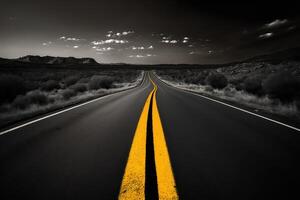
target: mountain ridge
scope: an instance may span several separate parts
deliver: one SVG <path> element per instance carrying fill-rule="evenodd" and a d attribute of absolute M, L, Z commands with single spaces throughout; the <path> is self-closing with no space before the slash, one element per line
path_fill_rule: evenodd
<path fill-rule="evenodd" d="M 81 58 L 69 57 L 63 57 L 45 56 L 31 55 L 27 55 L 16 59 L 14 59 L 20 62 L 32 63 L 37 64 L 60 64 L 65 65 L 84 64 L 96 64 L 94 65 L 100 64 L 94 60 L 96 59 L 85 57 Z"/>
<path fill-rule="evenodd" d="M 34 55 L 29 55 L 13 59 L 0 58 L 0 65 L 7 65 L 11 66 L 15 65 L 20 66 L 24 65 L 28 66 L 33 65 L 35 66 L 44 65 L 51 67 L 52 66 L 96 66 L 94 67 L 100 66 L 104 67 L 104 66 L 108 67 L 119 66 L 145 66 L 154 67 L 159 66 L 162 68 L 192 68 L 207 67 L 211 68 L 211 67 L 215 68 L 219 67 L 228 66 L 240 63 L 249 63 L 254 62 L 252 63 L 263 62 L 273 62 L 277 63 L 287 61 L 300 61 L 300 47 L 292 48 L 274 52 L 272 53 L 255 56 L 244 60 L 227 63 L 221 64 L 140 64 L 118 63 L 99 63 L 92 58 L 86 57 L 81 58 L 69 57 L 42 56 Z"/>

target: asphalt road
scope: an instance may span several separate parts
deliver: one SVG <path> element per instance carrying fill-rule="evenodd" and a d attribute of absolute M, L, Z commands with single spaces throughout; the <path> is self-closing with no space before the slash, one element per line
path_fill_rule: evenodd
<path fill-rule="evenodd" d="M 177 187 L 177 191 L 180 199 L 269 199 L 273 198 L 290 199 L 300 199 L 299 189 L 300 166 L 298 162 L 300 153 L 300 132 L 252 115 L 242 112 L 166 85 L 151 74 L 151 78 L 157 86 L 157 103 Z M 146 100 L 153 87 L 147 75 L 140 86 L 133 89 L 105 97 L 94 102 L 60 114 L 10 132 L 0 136 L 0 199 L 117 199 L 119 193 L 123 175 L 137 124 Z"/>
<path fill-rule="evenodd" d="M 180 199 L 244 199 L 300 199 L 299 187 L 300 183 L 300 132 L 288 128 L 266 120 L 217 103 L 166 85 L 153 76 L 152 77 L 158 86 L 157 99 L 158 105 L 171 159 Z"/>
<path fill-rule="evenodd" d="M 137 88 L 109 96 L 92 103 L 55 116 L 30 125 L 0 136 L 0 195 L 2 200 L 7 199 L 53 199 L 116 199 L 118 195 L 121 182 L 129 151 L 132 141 L 137 123 L 145 101 L 153 87 L 148 78 Z"/>

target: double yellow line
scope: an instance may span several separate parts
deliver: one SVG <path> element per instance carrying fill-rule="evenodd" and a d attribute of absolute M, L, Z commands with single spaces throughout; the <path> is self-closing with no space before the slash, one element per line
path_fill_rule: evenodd
<path fill-rule="evenodd" d="M 158 196 L 160 200 L 175 200 L 179 199 L 176 189 L 175 180 L 173 174 L 170 160 L 167 147 L 156 101 L 156 97 L 157 86 L 148 76 L 154 87 L 147 98 L 136 129 L 123 178 L 119 195 L 119 200 L 145 200 L 145 190 L 146 146 L 146 142 L 147 134 L 152 134 L 147 132 L 148 113 L 150 108 L 151 101 L 152 99 L 152 126 L 153 134 L 154 154 L 156 171 L 157 181 Z"/>

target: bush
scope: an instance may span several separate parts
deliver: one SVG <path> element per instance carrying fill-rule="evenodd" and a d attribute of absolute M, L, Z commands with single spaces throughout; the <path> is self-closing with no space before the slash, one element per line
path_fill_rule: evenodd
<path fill-rule="evenodd" d="M 205 85 L 205 81 L 207 76 L 207 73 L 203 72 L 198 73 L 192 74 L 186 77 L 184 77 L 184 82 L 188 83 L 197 84 Z"/>
<path fill-rule="evenodd" d="M 79 77 L 77 76 L 71 76 L 67 77 L 64 81 L 65 86 L 67 86 L 67 87 L 76 83 L 79 79 Z"/>
<path fill-rule="evenodd" d="M 300 110 L 300 99 L 296 101 L 296 106 L 299 112 Z"/>
<path fill-rule="evenodd" d="M 21 109 L 24 109 L 28 107 L 33 104 L 40 105 L 46 105 L 49 101 L 47 96 L 42 93 L 39 90 L 35 90 L 30 92 L 25 95 L 23 95 L 17 96 L 17 97 L 13 102 L 13 107 Z"/>
<path fill-rule="evenodd" d="M 238 77 L 240 78 L 232 79 L 231 78 L 230 83 L 237 89 L 235 90 L 241 91 L 239 90 L 244 90 L 244 81 L 245 77 Z"/>
<path fill-rule="evenodd" d="M 81 78 L 77 83 L 87 83 L 91 80 L 90 79 L 89 77 L 83 77 L 85 78 Z"/>
<path fill-rule="evenodd" d="M 82 83 L 77 83 L 77 84 L 70 86 L 70 89 L 74 90 L 76 92 L 85 92 L 87 89 L 86 85 Z"/>
<path fill-rule="evenodd" d="M 55 89 L 59 89 L 60 87 L 59 83 L 58 82 L 58 81 L 53 80 L 50 80 L 46 81 L 46 82 L 42 84 L 41 89 L 44 91 L 51 91 Z"/>
<path fill-rule="evenodd" d="M 283 102 L 284 103 L 291 102 L 295 100 L 300 98 L 300 80 L 288 72 L 284 72 L 282 73 L 278 73 L 269 75 L 263 84 L 263 88 L 268 95 L 272 98 L 276 98 Z"/>
<path fill-rule="evenodd" d="M 31 91 L 39 89 L 40 85 L 41 84 L 37 81 L 33 80 L 25 80 L 25 86 L 27 90 L 27 91 Z"/>
<path fill-rule="evenodd" d="M 107 89 L 112 88 L 113 84 L 113 82 L 114 82 L 112 78 L 108 76 L 104 76 L 94 75 L 91 79 L 88 84 L 90 90 L 96 90 L 102 88 Z"/>
<path fill-rule="evenodd" d="M 205 81 L 206 83 L 216 89 L 222 89 L 226 87 L 228 83 L 227 79 L 223 74 L 215 73 L 210 73 L 212 74 L 208 75 Z"/>
<path fill-rule="evenodd" d="M 213 92 L 213 88 L 209 85 L 208 85 L 206 86 L 205 86 L 204 90 L 208 92 Z"/>
<path fill-rule="evenodd" d="M 0 104 L 4 103 L 8 103 L 12 101 L 16 98 L 17 95 L 21 95 L 26 93 L 27 91 L 24 80 L 20 77 L 15 75 L 6 75 L 2 74 L 1 76 L 0 74 Z"/>
<path fill-rule="evenodd" d="M 243 85 L 243 89 L 247 92 L 252 94 L 259 95 L 259 96 L 263 94 L 262 89 L 262 79 L 259 77 L 249 77 L 251 78 L 246 78 L 246 79 Z"/>
<path fill-rule="evenodd" d="M 73 90 L 71 89 L 67 89 L 63 91 L 62 94 L 62 95 L 65 100 L 69 100 L 71 97 L 76 96 L 77 93 Z"/>
<path fill-rule="evenodd" d="M 38 80 L 42 81 L 43 82 L 47 82 L 45 81 L 52 80 L 59 81 L 64 77 L 64 73 L 56 72 L 47 71 L 47 73 L 43 73 L 39 75 Z M 32 74 L 36 74 L 38 73 L 34 73 Z"/>

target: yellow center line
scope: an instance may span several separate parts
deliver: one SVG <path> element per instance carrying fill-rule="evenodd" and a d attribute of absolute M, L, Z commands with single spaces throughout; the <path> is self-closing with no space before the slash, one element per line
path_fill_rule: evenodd
<path fill-rule="evenodd" d="M 154 150 L 156 170 L 158 188 L 159 198 L 161 200 L 175 200 L 179 199 L 176 188 L 176 185 L 172 169 L 168 151 L 163 129 L 161 122 L 157 105 L 156 96 L 157 87 L 155 83 L 150 79 L 155 88 L 152 105 L 152 112 L 153 130 Z"/>
<path fill-rule="evenodd" d="M 138 123 L 135 133 L 128 159 L 123 178 L 119 195 L 119 200 L 141 200 L 145 199 L 145 173 L 146 151 L 146 138 L 147 124 L 149 108 L 152 95 L 155 89 L 153 89 L 149 95 L 146 101 Z"/>
<path fill-rule="evenodd" d="M 152 83 L 154 87 L 150 94 L 149 94 L 142 111 L 135 133 L 124 174 L 119 195 L 119 200 L 145 200 L 145 180 L 146 148 L 147 128 L 148 114 L 152 96 L 153 94 L 152 111 L 152 118 L 153 124 L 152 123 L 155 163 L 157 179 L 158 195 L 160 200 L 175 200 L 179 199 L 176 188 L 175 180 L 173 174 L 170 160 L 167 147 L 161 122 L 156 101 L 156 95 L 157 87 L 155 83 L 151 80 L 150 75 L 149 78 Z"/>

